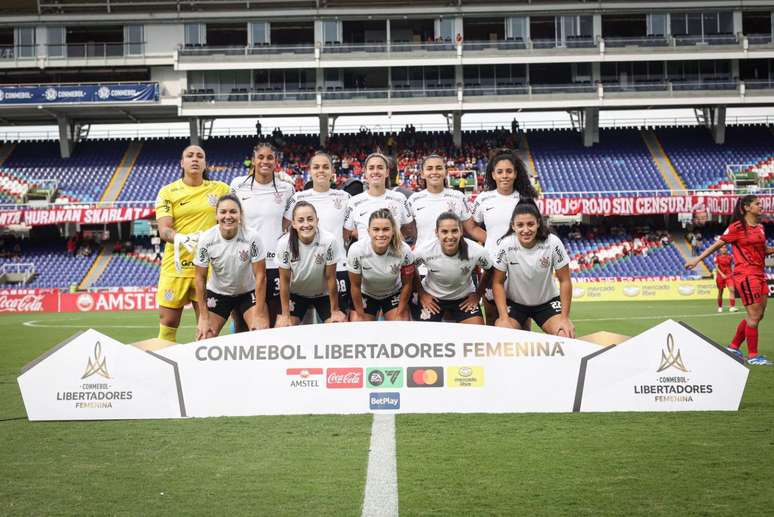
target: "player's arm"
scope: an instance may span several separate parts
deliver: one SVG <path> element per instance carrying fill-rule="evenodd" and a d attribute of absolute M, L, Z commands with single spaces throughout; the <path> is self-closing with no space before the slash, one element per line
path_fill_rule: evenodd
<path fill-rule="evenodd" d="M 401 280 L 402 284 L 398 306 L 398 313 L 402 315 L 408 313 L 409 302 L 414 288 L 414 277 L 416 273 L 416 268 L 414 263 L 401 267 Z"/>
<path fill-rule="evenodd" d="M 209 322 L 209 312 L 207 304 L 207 297 L 205 289 L 208 271 L 208 266 L 197 266 L 195 268 L 194 284 L 197 297 L 200 303 L 198 303 L 199 313 L 197 328 L 196 339 L 199 340 L 215 337 L 215 333 Z"/>
<path fill-rule="evenodd" d="M 255 305 L 258 322 L 258 326 L 252 330 L 269 328 L 268 313 L 265 300 L 266 290 L 266 261 L 264 259 L 259 261 L 250 263 L 255 277 Z"/>
<path fill-rule="evenodd" d="M 493 268 L 492 277 L 492 292 L 494 301 L 498 311 L 498 317 L 495 322 L 495 326 L 514 328 L 513 324 L 508 316 L 508 311 L 506 295 L 504 284 L 506 277 L 506 272 L 497 268 Z"/>
<path fill-rule="evenodd" d="M 427 310 L 433 314 L 437 314 L 442 311 L 434 297 L 425 291 L 422 285 L 418 270 L 414 274 L 414 288 L 418 295 L 419 304 L 421 308 Z"/>
<path fill-rule="evenodd" d="M 718 240 L 702 252 L 699 256 L 692 259 L 686 260 L 685 265 L 686 269 L 692 269 L 706 258 L 714 253 L 719 249 L 728 244 L 720 238 Z"/>
<path fill-rule="evenodd" d="M 174 221 L 172 216 L 165 216 L 157 219 L 158 229 L 160 238 L 165 242 L 174 243 L 174 240 L 176 232 L 173 227 Z"/>
<path fill-rule="evenodd" d="M 572 298 L 572 284 L 569 266 L 565 266 L 555 271 L 559 284 L 560 291 L 561 313 L 560 315 L 561 321 L 557 335 L 563 335 L 570 338 L 575 338 L 575 327 L 569 317 Z"/>
<path fill-rule="evenodd" d="M 346 321 L 346 317 L 340 309 L 338 301 L 338 283 L 336 275 L 336 271 L 337 265 L 334 263 L 325 266 L 325 277 L 328 293 L 331 309 L 330 323 L 344 322 Z"/>
<path fill-rule="evenodd" d="M 463 228 L 465 235 L 469 236 L 481 244 L 485 243 L 486 239 L 486 231 L 484 230 L 476 224 L 475 220 L 471 217 L 463 221 Z"/>
<path fill-rule="evenodd" d="M 279 276 L 279 284 L 281 308 L 281 314 L 278 315 L 275 327 L 283 327 L 291 325 L 290 296 L 290 285 L 291 273 L 290 269 L 280 267 L 278 268 Z"/>
<path fill-rule="evenodd" d="M 352 302 L 354 310 L 361 319 L 365 319 L 365 314 L 362 297 L 362 275 L 349 270 L 348 273 L 350 281 L 350 289 Z"/>

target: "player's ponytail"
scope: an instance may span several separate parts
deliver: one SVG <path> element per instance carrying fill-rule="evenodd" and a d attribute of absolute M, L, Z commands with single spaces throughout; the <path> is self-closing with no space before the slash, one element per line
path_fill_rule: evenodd
<path fill-rule="evenodd" d="M 742 227 L 747 231 L 747 223 L 745 217 L 746 213 L 745 208 L 749 207 L 754 201 L 758 199 L 758 196 L 750 194 L 751 195 L 747 195 L 739 197 L 734 208 L 732 218 L 732 222 L 739 222 Z"/>
<path fill-rule="evenodd" d="M 536 240 L 542 242 L 546 240 L 551 233 L 549 228 L 535 201 L 529 198 L 519 200 L 512 213 L 508 230 L 497 242 L 498 244 L 507 237 L 515 233 L 514 226 L 514 222 L 518 215 L 532 215 L 536 219 L 538 227 L 536 234 Z"/>
<path fill-rule="evenodd" d="M 288 241 L 291 254 L 291 260 L 295 261 L 299 259 L 299 238 L 298 233 L 294 226 L 290 224 Z M 308 207 L 312 209 L 316 218 L 317 214 L 315 207 L 311 203 L 304 201 L 298 201 L 295 205 L 292 211 L 291 219 L 294 220 L 296 212 L 299 208 Z"/>
<path fill-rule="evenodd" d="M 436 231 L 443 220 L 451 220 L 456 221 L 460 229 L 460 240 L 458 246 L 458 257 L 462 260 L 468 260 L 469 256 L 468 249 L 468 245 L 464 237 L 463 226 L 460 218 L 455 213 L 447 211 L 439 215 L 436 222 Z"/>

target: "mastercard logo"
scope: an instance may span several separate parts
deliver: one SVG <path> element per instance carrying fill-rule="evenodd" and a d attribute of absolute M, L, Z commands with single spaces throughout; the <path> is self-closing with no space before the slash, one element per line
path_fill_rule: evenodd
<path fill-rule="evenodd" d="M 407 387 L 442 387 L 444 384 L 444 375 L 442 367 L 409 367 L 407 373 L 408 378 L 407 383 Z"/>

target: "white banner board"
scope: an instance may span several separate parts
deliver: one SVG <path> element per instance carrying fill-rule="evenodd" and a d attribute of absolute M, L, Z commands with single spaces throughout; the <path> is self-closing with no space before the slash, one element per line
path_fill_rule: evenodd
<path fill-rule="evenodd" d="M 630 401 L 620 393 L 619 369 L 597 368 L 597 360 L 606 356 L 628 358 L 588 342 L 536 333 L 481 326 L 422 322 L 368 322 L 291 327 L 223 336 L 204 341 L 170 346 L 153 354 L 117 342 L 90 329 L 41 358 L 18 378 L 30 420 L 190 417 L 311 414 L 351 414 L 373 412 L 430 413 L 453 412 L 557 412 L 609 410 L 595 405 L 600 397 L 616 401 L 610 403 L 620 411 Z M 668 333 L 679 336 L 679 344 L 697 364 L 711 355 L 717 364 L 705 372 L 715 386 L 726 381 L 713 378 L 739 368 L 746 372 L 739 382 L 707 395 L 701 405 L 632 404 L 628 410 L 737 409 L 744 387 L 747 369 L 696 334 L 674 322 L 667 322 L 631 339 L 645 356 L 660 355 Z M 111 397 L 111 404 L 81 407 L 80 402 L 94 403 L 94 392 L 131 392 L 131 399 Z M 643 362 L 641 357 L 632 355 L 630 360 Z M 719 396 L 727 391 L 734 397 Z"/>
<path fill-rule="evenodd" d="M 575 410 L 592 412 L 615 411 L 670 411 L 737 410 L 739 406 L 749 372 L 742 362 L 720 346 L 712 343 L 691 328 L 670 320 L 662 323 L 616 346 L 608 348 L 583 359 Z"/>

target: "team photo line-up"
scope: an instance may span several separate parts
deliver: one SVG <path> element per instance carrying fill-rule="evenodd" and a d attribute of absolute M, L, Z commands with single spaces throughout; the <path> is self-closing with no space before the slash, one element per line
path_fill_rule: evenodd
<path fill-rule="evenodd" d="M 330 187 L 335 174 L 331 157 L 321 150 L 313 155 L 308 165 L 312 185 L 299 193 L 279 172 L 277 150 L 268 142 L 259 142 L 253 149 L 249 174 L 234 178 L 229 185 L 208 178 L 205 150 L 191 144 L 181 153 L 181 178 L 161 188 L 155 204 L 159 234 L 165 245 L 157 294 L 160 313 L 159 338 L 175 342 L 184 306 L 191 302 L 197 319 L 196 340 L 216 337 L 230 317 L 236 332 L 297 325 L 312 308 L 323 322 L 374 321 L 381 315 L 385 320 L 448 321 L 530 330 L 532 320 L 547 334 L 575 338 L 575 329 L 570 317 L 572 290 L 569 255 L 560 239 L 550 230 L 534 200 L 538 197 L 522 160 L 510 150 L 494 150 L 486 168 L 484 188 L 470 207 L 463 193 L 447 187 L 446 158 L 432 153 L 419 164 L 424 189 L 408 197 L 391 187 L 398 168 L 393 159 L 376 151 L 363 162 L 363 191 L 354 194 Z M 727 349 L 743 358 L 741 345 L 747 343 L 749 365 L 772 365 L 758 350 L 758 325 L 765 313 L 767 294 L 765 259 L 774 249 L 766 245 L 759 199 L 752 194 L 738 198 L 731 224 L 717 242 L 685 265 L 690 270 L 713 253 L 731 244 L 735 267 L 723 270 L 724 285 L 735 290 L 746 310 Z"/>

